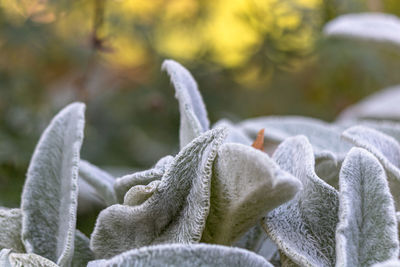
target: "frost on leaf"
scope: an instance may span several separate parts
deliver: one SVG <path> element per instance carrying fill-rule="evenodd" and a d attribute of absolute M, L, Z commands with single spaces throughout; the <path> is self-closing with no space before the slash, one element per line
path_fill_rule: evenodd
<path fill-rule="evenodd" d="M 273 160 L 266 154 L 252 147 L 239 144 L 229 143 L 225 143 L 219 149 L 214 165 L 213 177 L 211 183 L 211 207 L 202 239 L 203 242 L 230 245 L 238 239 L 269 211 L 283 203 L 293 198 L 296 193 L 302 188 L 301 182 L 290 174 L 281 170 Z"/>
<path fill-rule="evenodd" d="M 68 106 L 56 115 L 41 137 L 32 157 L 28 170 L 27 176 L 22 194 L 21 208 L 22 212 L 22 240 L 28 253 L 38 254 L 62 266 L 68 265 L 72 258 L 73 254 L 78 188 L 78 172 L 80 157 L 80 150 L 83 138 L 85 104 L 75 103 Z"/>
<path fill-rule="evenodd" d="M 179 153 L 168 167 L 154 193 L 141 204 L 136 206 L 114 205 L 102 211 L 97 220 L 94 232 L 91 237 L 91 246 L 97 257 L 108 258 L 130 249 L 154 244 L 167 243 L 186 243 L 199 242 L 205 225 L 210 206 L 210 189 L 212 165 L 218 149 L 225 137 L 225 129 L 217 129 L 208 131 L 195 139 L 183 149 Z"/>
<path fill-rule="evenodd" d="M 178 63 L 172 60 L 165 60 L 162 65 L 162 69 L 167 71 L 175 88 L 175 96 L 179 102 L 180 116 L 180 147 L 183 148 L 183 147 L 201 134 L 209 129 L 209 124 L 206 108 L 196 82 L 188 70 Z"/>
<path fill-rule="evenodd" d="M 396 140 L 389 136 L 370 128 L 362 126 L 355 126 L 343 132 L 343 138 L 358 146 L 367 150 L 373 154 L 380 161 L 387 173 L 387 177 L 389 182 L 390 190 L 393 196 L 398 211 L 400 207 L 400 158 L 400 144 Z"/>
<path fill-rule="evenodd" d="M 388 42 L 400 47 L 400 20 L 397 16 L 381 13 L 359 13 L 355 14 L 348 14 L 340 16 L 329 22 L 324 28 L 324 34 L 328 36 L 337 36 L 379 42 Z"/>
<path fill-rule="evenodd" d="M 24 246 L 21 240 L 21 225 L 22 215 L 20 209 L 0 209 L 0 250 L 4 248 L 7 249 L 11 249 L 15 252 L 25 252 Z"/>
<path fill-rule="evenodd" d="M 339 122 L 343 122 L 351 120 L 360 119 L 370 119 L 387 120 L 391 120 L 400 121 L 400 86 L 394 86 L 378 91 L 377 93 L 373 94 L 360 102 L 346 109 L 339 115 L 338 120 Z M 399 33 L 398 36 L 400 37 Z"/>
<path fill-rule="evenodd" d="M 277 245 L 280 250 L 295 263 L 304 266 L 333 266 L 335 263 L 335 231 L 338 218 L 338 192 L 318 177 L 314 171 L 314 159 L 312 147 L 304 136 L 290 137 L 280 145 L 274 154 L 273 157 L 281 168 L 299 179 L 303 185 L 303 190 L 296 195 L 293 200 L 283 204 L 270 212 L 264 220 L 264 225 L 268 235 Z"/>
<path fill-rule="evenodd" d="M 376 263 L 398 257 L 399 247 L 397 221 L 393 199 L 390 193 L 384 169 L 377 159 L 369 152 L 360 148 L 353 148 L 347 156 L 343 164 L 340 174 L 339 209 L 339 221 L 336 232 L 337 266 L 369 266 Z"/>
<path fill-rule="evenodd" d="M 167 244 L 147 247 L 131 250 L 107 260 L 98 260 L 89 263 L 88 267 L 116 267 L 131 266 L 166 267 L 180 266 L 181 267 L 206 266 L 222 266 L 239 267 L 243 266 L 262 267 L 273 267 L 270 263 L 260 256 L 252 252 L 242 249 L 216 245 L 202 244 Z"/>

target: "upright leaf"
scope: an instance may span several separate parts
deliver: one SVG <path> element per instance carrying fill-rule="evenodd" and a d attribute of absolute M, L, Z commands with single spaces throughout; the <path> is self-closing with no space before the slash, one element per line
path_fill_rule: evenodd
<path fill-rule="evenodd" d="M 280 250 L 296 264 L 303 266 L 331 266 L 335 265 L 335 231 L 338 218 L 337 212 L 338 206 L 338 192 L 319 178 L 315 173 L 314 168 L 314 159 L 312 147 L 304 136 L 297 136 L 285 140 L 278 148 L 274 154 L 273 157 L 281 168 L 299 179 L 303 184 L 303 190 L 298 193 L 294 199 L 278 207 L 270 212 L 264 220 L 265 224 L 265 229 L 270 238 L 275 242 Z"/>
<path fill-rule="evenodd" d="M 80 150 L 83 138 L 85 104 L 75 103 L 68 106 L 56 115 L 41 137 L 33 155 L 29 166 L 27 176 L 23 190 L 21 207 L 22 213 L 22 240 L 28 253 L 34 253 L 42 256 L 62 266 L 67 266 L 71 262 L 73 254 L 78 188 L 78 172 L 80 157 Z"/>
<path fill-rule="evenodd" d="M 350 14 L 342 15 L 329 22 L 324 28 L 325 35 L 332 36 L 336 36 L 360 39 L 381 42 L 388 42 L 400 47 L 400 38 L 399 34 L 400 30 L 400 20 L 397 16 L 381 13 L 359 13 L 355 14 Z"/>
<path fill-rule="evenodd" d="M 11 249 L 15 252 L 21 252 L 21 253 L 25 252 L 24 246 L 21 240 L 21 223 L 22 215 L 20 209 L 0 209 L 0 250 L 4 248 L 7 249 Z"/>
<path fill-rule="evenodd" d="M 203 242 L 227 245 L 230 245 L 248 230 L 269 211 L 283 203 L 293 198 L 296 193 L 302 188 L 301 182 L 296 178 L 286 172 L 281 170 L 276 164 L 267 154 L 249 146 L 232 143 L 225 143 L 220 148 L 214 166 L 214 171 L 213 178 L 211 182 L 211 207 L 202 239 Z"/>
<path fill-rule="evenodd" d="M 222 128 L 208 131 L 194 140 L 182 150 L 179 153 L 164 174 L 155 192 L 141 204 L 136 206 L 114 205 L 102 211 L 98 217 L 94 231 L 91 237 L 91 246 L 97 257 L 108 258 L 130 249 L 154 244 L 167 243 L 186 243 L 199 242 L 205 225 L 210 206 L 210 185 L 212 164 L 217 154 L 217 150 L 225 138 L 225 132 Z"/>
<path fill-rule="evenodd" d="M 178 266 L 182 267 L 203 266 L 222 266 L 239 267 L 243 266 L 262 267 L 273 267 L 270 263 L 260 256 L 256 254 L 243 249 L 216 245 L 200 244 L 167 244 L 134 249 L 118 255 L 108 260 L 101 260 L 90 262 L 88 267 L 110 267 L 137 266 L 160 267 L 169 267 Z"/>
<path fill-rule="evenodd" d="M 162 69 L 167 71 L 175 88 L 175 96 L 178 100 L 181 117 L 180 122 L 180 147 L 182 148 L 191 141 L 202 133 L 209 129 L 209 122 L 205 105 L 203 101 L 196 82 L 188 70 L 178 63 L 172 60 L 165 60 L 162 65 Z"/>
<path fill-rule="evenodd" d="M 368 127 L 360 126 L 355 126 L 343 132 L 343 138 L 358 146 L 367 150 L 377 157 L 387 172 L 387 176 L 391 190 L 397 209 L 400 209 L 400 161 L 400 144 L 391 137 Z"/>
<path fill-rule="evenodd" d="M 384 169 L 377 159 L 371 154 L 365 150 L 360 148 L 353 148 L 347 156 L 344 162 L 340 173 L 339 210 L 339 221 L 336 232 L 336 244 L 337 266 L 369 266 L 373 264 L 391 259 L 397 258 L 399 253 L 399 246 L 396 214 L 393 199 L 390 193 Z"/>
<path fill-rule="evenodd" d="M 94 189 L 97 194 L 103 201 L 107 206 L 118 203 L 117 202 L 116 194 L 114 190 L 114 185 L 115 179 L 111 175 L 92 164 L 84 160 L 81 160 L 79 166 L 79 175 L 80 179 L 82 179 Z"/>

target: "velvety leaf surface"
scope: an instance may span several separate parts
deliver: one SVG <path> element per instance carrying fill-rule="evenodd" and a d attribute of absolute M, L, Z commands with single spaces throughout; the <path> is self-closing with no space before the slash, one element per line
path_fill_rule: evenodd
<path fill-rule="evenodd" d="M 79 178 L 85 180 L 87 184 L 88 184 L 95 190 L 97 194 L 103 201 L 107 206 L 112 205 L 117 203 L 116 194 L 113 187 L 115 180 L 111 175 L 92 164 L 84 160 L 81 160 L 79 166 Z"/>
<path fill-rule="evenodd" d="M 51 261 L 39 255 L 30 253 L 28 254 L 11 253 L 9 256 L 9 260 L 12 266 L 15 267 L 58 267 L 58 265 Z"/>
<path fill-rule="evenodd" d="M 97 257 L 108 258 L 130 249 L 148 245 L 172 242 L 185 243 L 198 242 L 204 229 L 210 206 L 210 189 L 212 165 L 218 149 L 225 137 L 225 129 L 216 129 L 208 131 L 194 140 L 179 153 L 164 174 L 155 192 L 143 204 L 136 206 L 114 205 L 102 211 L 98 217 L 94 231 L 91 237 L 91 246 Z"/>
<path fill-rule="evenodd" d="M 219 150 L 214 165 L 213 177 L 211 183 L 211 207 L 202 239 L 203 242 L 227 245 L 231 245 L 269 211 L 281 204 L 293 198 L 296 193 L 302 188 L 301 182 L 296 178 L 286 172 L 281 170 L 271 158 L 265 153 L 252 147 L 233 143 L 224 143 Z"/>
<path fill-rule="evenodd" d="M 238 143 L 246 145 L 251 145 L 253 141 L 243 130 L 232 123 L 229 120 L 223 119 L 213 125 L 213 128 L 219 128 L 224 127 L 228 129 L 228 133 L 227 137 L 225 141 L 227 143 Z"/>
<path fill-rule="evenodd" d="M 61 266 L 65 266 L 70 263 L 73 255 L 74 237 L 75 232 L 78 189 L 78 170 L 80 158 L 80 150 L 83 138 L 85 104 L 75 103 L 68 106 L 56 115 L 42 135 L 31 159 L 22 195 L 21 207 L 22 213 L 22 239 L 27 252 L 40 255 L 57 263 Z"/>
<path fill-rule="evenodd" d="M 381 163 L 387 172 L 387 176 L 392 194 L 396 204 L 397 210 L 400 208 L 400 172 L 399 168 L 400 162 L 400 144 L 396 140 L 389 136 L 370 128 L 362 126 L 355 126 L 348 129 L 342 134 L 344 139 L 345 139 L 356 145 L 365 149 L 372 153 Z"/>
<path fill-rule="evenodd" d="M 400 121 L 400 107 L 398 104 L 400 101 L 400 86 L 394 86 L 379 91 L 366 98 L 360 102 L 346 109 L 339 115 L 338 120 L 340 122 L 348 120 L 361 119 L 368 119 L 393 120 Z"/>
<path fill-rule="evenodd" d="M 188 70 L 178 63 L 172 60 L 165 60 L 162 65 L 162 69 L 167 71 L 175 88 L 175 97 L 178 99 L 181 118 L 180 121 L 180 147 L 182 148 L 191 141 L 205 131 L 209 130 L 209 122 L 205 105 L 203 101 L 196 82 Z"/>
<path fill-rule="evenodd" d="M 4 248 L 0 250 L 0 266 L 5 267 L 12 267 L 10 262 L 9 260 L 9 256 L 12 252 L 12 250 L 10 249 L 4 249 Z"/>
<path fill-rule="evenodd" d="M 339 221 L 336 232 L 336 242 L 337 266 L 367 266 L 397 257 L 399 252 L 399 246 L 396 214 L 393 199 L 390 193 L 384 169 L 377 159 L 369 152 L 360 148 L 353 148 L 347 156 L 343 164 L 340 174 L 339 209 Z"/>
<path fill-rule="evenodd" d="M 342 127 L 327 123 L 323 121 L 311 118 L 295 116 L 269 116 L 245 120 L 237 125 L 239 127 L 247 134 L 253 138 L 255 138 L 259 130 L 265 128 L 265 142 L 279 143 L 285 140 L 286 138 L 298 135 L 305 135 L 313 147 L 315 153 L 332 153 L 342 157 L 347 153 L 351 146 L 339 138 L 342 131 Z"/>
<path fill-rule="evenodd" d="M 373 267 L 400 267 L 400 261 L 398 260 L 390 260 L 383 262 L 374 264 L 374 265 L 371 266 Z"/>
<path fill-rule="evenodd" d="M 261 226 L 260 221 L 243 235 L 238 241 L 233 244 L 234 247 L 238 247 L 246 249 L 256 253 L 261 256 L 265 258 L 266 260 L 270 261 L 278 251 L 276 245 L 270 240 Z"/>
<path fill-rule="evenodd" d="M 21 229 L 22 227 L 21 222 L 22 218 L 22 214 L 20 209 L 0 209 L 0 250 L 4 248 L 7 249 L 13 249 L 14 252 L 21 252 L 21 253 L 25 252 L 24 246 L 21 240 Z"/>
<path fill-rule="evenodd" d="M 337 36 L 382 42 L 390 42 L 400 47 L 400 38 L 399 34 L 400 30 L 400 20 L 397 16 L 381 13 L 358 13 L 356 14 L 350 14 L 342 15 L 327 23 L 324 29 L 324 34 L 328 36 Z"/>
<path fill-rule="evenodd" d="M 155 246 L 145 247 L 131 250 L 107 260 L 102 260 L 90 262 L 88 267 L 121 267 L 129 266 L 133 267 L 146 266 L 151 267 L 178 266 L 182 267 L 205 266 L 213 266 L 217 267 L 222 266 L 239 267 L 243 266 L 262 267 L 273 267 L 270 263 L 257 254 L 239 248 L 235 248 L 216 245 L 200 244 L 167 244 Z"/>
<path fill-rule="evenodd" d="M 327 184 L 316 175 L 314 171 L 314 158 L 312 148 L 306 137 L 302 136 L 287 138 L 278 148 L 274 154 L 273 157 L 281 168 L 299 179 L 303 185 L 303 190 L 298 193 L 294 199 L 278 207 L 270 212 L 264 220 L 265 224 L 265 229 L 270 238 L 276 243 L 280 250 L 288 256 L 293 262 L 302 266 L 333 266 L 335 263 L 335 231 L 338 218 L 338 192 L 332 187 Z"/>
<path fill-rule="evenodd" d="M 83 233 L 78 230 L 76 230 L 75 234 L 74 253 L 72 261 L 72 267 L 77 267 L 86 266 L 88 262 L 93 260 L 95 259 L 94 254 L 91 250 L 90 247 L 90 240 Z"/>
<path fill-rule="evenodd" d="M 120 203 L 123 203 L 125 195 L 130 189 L 136 186 L 141 185 L 145 186 L 150 183 L 156 180 L 160 180 L 164 174 L 165 171 L 173 161 L 173 157 L 169 155 L 159 160 L 156 165 L 152 169 L 139 172 L 136 172 L 132 174 L 126 175 L 120 178 L 117 178 L 114 185 L 114 188 Z"/>

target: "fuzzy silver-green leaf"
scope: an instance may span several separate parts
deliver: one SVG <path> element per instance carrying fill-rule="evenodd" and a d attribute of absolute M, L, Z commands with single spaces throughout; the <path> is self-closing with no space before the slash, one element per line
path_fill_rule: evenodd
<path fill-rule="evenodd" d="M 303 190 L 298 193 L 294 199 L 278 207 L 270 212 L 264 220 L 265 225 L 265 229 L 270 238 L 275 242 L 280 250 L 295 263 L 302 266 L 333 266 L 335 263 L 335 231 L 338 218 L 338 192 L 322 180 L 315 174 L 314 167 L 314 154 L 311 146 L 306 137 L 302 136 L 287 138 L 276 150 L 273 157 L 281 168 L 299 179 L 303 185 Z"/>
<path fill-rule="evenodd" d="M 391 192 L 395 201 L 397 210 L 400 209 L 400 160 L 400 144 L 392 137 L 370 128 L 362 126 L 355 126 L 348 129 L 342 134 L 343 138 L 354 144 L 367 150 L 373 154 L 380 162 L 386 170 Z"/>
<path fill-rule="evenodd" d="M 232 143 L 224 143 L 219 150 L 214 165 L 213 177 L 211 183 L 211 207 L 202 239 L 202 242 L 226 245 L 230 245 L 238 239 L 269 211 L 283 203 L 293 198 L 296 193 L 302 188 L 301 182 L 290 174 L 281 170 L 273 160 L 265 153 L 250 146 Z"/>
<path fill-rule="evenodd" d="M 248 266 L 257 267 L 273 267 L 270 263 L 260 256 L 256 254 L 243 249 L 216 245 L 202 244 L 167 244 L 147 247 L 131 250 L 116 256 L 108 260 L 102 260 L 90 262 L 88 267 L 137 267 L 141 266 L 154 267 L 175 267 L 173 266 L 188 267 L 198 266 L 211 267 L 227 266 L 234 267 Z"/>
<path fill-rule="evenodd" d="M 73 254 L 78 188 L 78 172 L 80 157 L 80 150 L 83 138 L 85 104 L 75 103 L 66 107 L 55 116 L 42 135 L 31 159 L 22 195 L 21 207 L 22 213 L 22 240 L 28 253 L 38 254 L 62 266 L 67 266 L 71 262 Z"/>
<path fill-rule="evenodd" d="M 130 249 L 148 245 L 172 242 L 185 243 L 199 242 L 204 229 L 210 206 L 210 189 L 212 166 L 218 149 L 225 137 L 225 129 L 215 129 L 206 132 L 186 146 L 174 159 L 164 174 L 155 192 L 142 204 L 136 206 L 114 205 L 102 211 L 98 217 L 94 231 L 91 237 L 91 247 L 97 257 L 108 258 Z"/>
<path fill-rule="evenodd" d="M 24 246 L 21 240 L 21 233 L 22 223 L 21 225 L 22 218 L 22 214 L 20 209 L 0 209 L 0 250 L 4 248 L 9 249 L 13 249 L 14 252 L 21 252 L 21 253 L 25 252 Z"/>
<path fill-rule="evenodd" d="M 209 122 L 205 105 L 203 101 L 196 82 L 188 70 L 178 63 L 172 60 L 165 60 L 162 65 L 162 69 L 167 71 L 175 88 L 175 96 L 179 102 L 180 116 L 180 147 L 182 148 L 191 141 L 202 133 L 209 129 Z"/>
<path fill-rule="evenodd" d="M 398 257 L 399 247 L 397 221 L 393 199 L 390 193 L 389 188 L 384 169 L 377 159 L 369 152 L 361 148 L 353 148 L 346 157 L 341 170 L 340 175 L 339 206 L 339 221 L 336 231 L 336 266 L 369 266 L 373 264 Z"/>

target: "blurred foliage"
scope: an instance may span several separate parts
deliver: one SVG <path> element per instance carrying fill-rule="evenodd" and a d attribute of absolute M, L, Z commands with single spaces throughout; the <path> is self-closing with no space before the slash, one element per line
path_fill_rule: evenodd
<path fill-rule="evenodd" d="M 101 166 L 112 166 L 114 171 L 121 173 L 151 166 L 160 156 L 177 152 L 179 117 L 178 108 L 168 77 L 159 69 L 163 60 L 168 57 L 179 61 L 191 70 L 199 84 L 212 122 L 224 117 L 236 121 L 250 117 L 275 114 L 293 114 L 310 116 L 331 120 L 345 107 L 371 93 L 387 86 L 400 83 L 400 52 L 392 47 L 382 47 L 353 41 L 322 38 L 320 32 L 326 22 L 345 12 L 379 11 L 400 15 L 400 0 L 151 0 L 0 0 L 0 205 L 14 207 L 19 205 L 19 197 L 30 157 L 40 134 L 51 118 L 60 108 L 73 101 L 87 102 L 86 136 L 81 157 Z"/>

